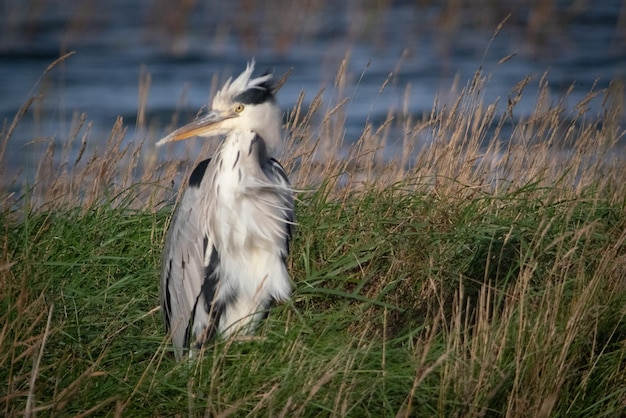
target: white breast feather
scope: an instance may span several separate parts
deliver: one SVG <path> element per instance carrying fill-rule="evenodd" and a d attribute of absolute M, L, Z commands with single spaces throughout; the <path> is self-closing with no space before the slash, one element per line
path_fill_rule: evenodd
<path fill-rule="evenodd" d="M 272 297 L 280 301 L 288 298 L 291 288 L 288 274 L 281 253 L 282 246 L 276 244 L 286 242 L 285 221 L 285 203 L 280 202 L 280 198 L 276 191 L 285 186 L 276 186 L 269 183 L 259 185 L 257 180 L 255 184 L 249 180 L 255 178 L 244 170 L 255 165 L 244 164 L 246 158 L 256 158 L 254 154 L 249 156 L 248 151 L 255 134 L 247 131 L 240 131 L 220 148 L 221 168 L 219 163 L 214 166 L 215 174 L 214 190 L 210 191 L 213 202 L 209 216 L 210 222 L 209 226 L 220 258 L 222 277 L 216 300 L 230 293 L 229 285 L 236 290 L 237 300 L 222 316 L 219 327 L 221 332 L 227 335 L 248 323 L 261 313 L 256 313 L 259 308 L 259 304 Z M 274 193 L 269 192 L 273 186 Z"/>

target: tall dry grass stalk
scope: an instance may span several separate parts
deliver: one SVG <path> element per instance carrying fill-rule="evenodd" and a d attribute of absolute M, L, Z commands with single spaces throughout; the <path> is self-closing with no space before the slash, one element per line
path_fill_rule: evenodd
<path fill-rule="evenodd" d="M 616 81 L 604 90 L 593 90 L 570 111 L 565 104 L 566 96 L 554 102 L 549 93 L 546 73 L 540 79 L 538 92 L 527 92 L 530 76 L 513 86 L 505 107 L 498 102 L 484 103 L 481 94 L 489 78 L 479 70 L 448 107 L 435 101 L 430 115 L 418 118 L 403 110 L 389 113 L 385 121 L 378 126 L 368 122 L 361 137 L 353 144 L 344 142 L 345 111 L 351 99 L 346 93 L 348 55 L 338 69 L 335 85 L 335 104 L 327 105 L 322 101 L 322 90 L 315 95 L 308 106 L 303 105 L 308 92 L 302 92 L 295 106 L 288 111 L 285 127 L 287 139 L 281 160 L 286 167 L 296 188 L 302 190 L 330 181 L 335 193 L 388 186 L 400 182 L 410 183 L 413 189 L 426 189 L 434 193 L 497 193 L 521 187 L 531 182 L 567 190 L 574 195 L 592 184 L 602 188 L 611 188 L 617 198 L 623 196 L 625 184 L 623 109 L 624 85 Z M 34 181 L 28 185 L 29 204 L 33 207 L 92 206 L 103 199 L 113 202 L 132 202 L 132 206 L 153 209 L 172 197 L 171 186 L 187 176 L 194 163 L 210 154 L 211 144 L 189 161 L 177 161 L 154 149 L 155 133 L 145 128 L 146 101 L 150 84 L 149 74 L 142 73 L 137 130 L 143 137 L 124 142 L 129 135 L 121 117 L 116 121 L 108 138 L 94 138 L 86 114 L 75 116 L 69 137 L 58 141 L 51 138 L 45 153 L 39 160 Z M 0 161 L 15 129 L 36 98 L 36 94 L 23 105 L 10 124 L 5 124 L 0 136 Z M 6 191 L 24 186 L 8 172 L 1 172 L 4 189 L 2 205 L 9 208 L 19 196 L 7 195 Z M 515 119 L 516 105 L 526 93 L 537 97 L 535 111 L 526 117 Z M 588 102 L 603 96 L 602 114 L 590 116 Z M 384 159 L 390 147 L 395 151 L 396 159 Z M 51 65 L 45 72 L 52 71 L 66 56 Z M 6 184 L 9 178 L 18 184 Z M 178 116 L 173 115 L 174 126 Z"/>

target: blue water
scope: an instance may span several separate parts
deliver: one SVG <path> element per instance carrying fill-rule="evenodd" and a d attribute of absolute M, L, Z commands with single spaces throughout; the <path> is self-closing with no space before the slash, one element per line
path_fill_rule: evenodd
<path fill-rule="evenodd" d="M 490 78 L 483 95 L 486 103 L 499 99 L 503 110 L 512 87 L 528 75 L 536 75 L 516 109 L 516 118 L 527 116 L 536 106 L 538 79 L 546 72 L 554 103 L 574 84 L 566 103 L 572 107 L 586 96 L 594 84 L 596 90 L 607 87 L 612 80 L 623 80 L 626 73 L 626 0 L 589 1 L 586 9 L 576 10 L 566 1 L 542 24 L 537 21 L 524 1 L 498 1 L 499 9 L 469 8 L 449 14 L 435 1 L 429 6 L 416 6 L 416 1 L 395 1 L 377 11 L 376 5 L 385 2 L 311 2 L 305 11 L 287 1 L 246 2 L 145 0 L 137 2 L 121 0 L 98 0 L 90 2 L 27 2 L 7 0 L 0 7 L 0 118 L 8 124 L 29 97 L 41 94 L 14 132 L 3 162 L 15 173 L 25 166 L 35 166 L 47 139 L 64 140 L 69 135 L 75 114 L 85 112 L 94 125 L 88 139 L 92 143 L 105 142 L 117 117 L 122 116 L 128 128 L 127 140 L 158 141 L 176 110 L 182 110 L 181 120 L 188 121 L 208 102 L 212 76 L 224 78 L 243 69 L 247 60 L 255 56 L 259 70 L 273 68 L 279 76 L 292 67 L 293 72 L 277 97 L 282 108 L 287 112 L 304 90 L 308 104 L 322 87 L 326 106 L 331 108 L 338 98 L 333 83 L 342 59 L 348 57 L 348 84 L 343 94 L 353 97 L 346 111 L 346 143 L 358 139 L 366 122 L 383 123 L 390 108 L 402 110 L 406 88 L 410 84 L 408 112 L 416 118 L 429 113 L 437 96 L 444 102 L 455 99 L 450 89 L 456 76 L 463 87 L 479 68 Z M 147 131 L 135 131 L 140 72 L 151 73 L 151 84 L 147 106 Z M 49 64 L 68 50 L 76 53 L 40 79 Z M 601 112 L 601 97 L 591 102 L 587 118 L 593 118 Z M 498 22 L 511 11 L 511 16 L 496 38 L 491 40 Z M 393 71 L 393 75 L 382 94 L 380 88 Z M 514 57 L 500 65 L 498 61 L 513 53 Z M 43 5 L 29 10 L 28 4 Z"/>

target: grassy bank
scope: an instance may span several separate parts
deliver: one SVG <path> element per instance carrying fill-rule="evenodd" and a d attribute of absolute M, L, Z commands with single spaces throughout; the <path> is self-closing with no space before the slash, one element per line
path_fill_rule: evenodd
<path fill-rule="evenodd" d="M 275 308 L 255 339 L 248 341 L 217 341 L 207 347 L 198 362 L 175 363 L 158 308 L 159 257 L 175 194 L 170 185 L 190 165 L 141 161 L 153 149 L 142 143 L 122 146 L 123 128 L 116 124 L 105 148 L 80 158 L 60 157 L 53 143 L 33 185 L 2 194 L 0 280 L 0 377 L 6 382 L 0 395 L 1 414 L 159 416 L 189 415 L 242 416 L 618 416 L 626 414 L 626 178 L 619 98 L 624 88 L 616 84 L 607 91 L 589 93 L 606 98 L 602 115 L 587 115 L 584 103 L 569 113 L 561 102 L 546 103 L 540 89 L 535 113 L 522 120 L 510 118 L 528 80 L 513 85 L 506 112 L 496 112 L 496 104 L 482 103 L 479 93 L 486 79 L 479 72 L 450 108 L 443 107 L 420 119 L 398 113 L 380 126 L 366 126 L 362 137 L 350 147 L 342 143 L 342 100 L 328 107 L 315 100 L 290 110 L 285 127 L 291 137 L 283 158 L 300 193 L 297 205 L 298 225 L 289 266 L 296 287 L 292 301 Z M 403 127 L 405 140 L 396 162 L 387 164 L 380 153 L 393 124 Z M 514 123 L 510 136 L 502 138 L 504 125 Z M 334 157 L 336 149 L 346 149 L 347 159 Z M 10 139 L 10 129 L 3 130 L 3 145 Z M 430 140 L 416 148 L 425 133 Z M 346 74 L 338 70 L 338 87 Z"/>

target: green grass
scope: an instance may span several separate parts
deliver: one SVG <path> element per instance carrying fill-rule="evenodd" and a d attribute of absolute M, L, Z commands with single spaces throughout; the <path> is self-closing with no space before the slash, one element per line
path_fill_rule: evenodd
<path fill-rule="evenodd" d="M 437 109 L 417 121 L 406 115 L 393 115 L 380 126 L 367 126 L 361 139 L 349 148 L 342 144 L 346 102 L 342 97 L 324 113 L 320 98 L 303 108 L 304 94 L 288 115 L 286 127 L 290 139 L 281 158 L 298 190 L 297 225 L 288 266 L 296 288 L 292 300 L 274 308 L 254 339 L 248 341 L 218 340 L 208 345 L 196 360 L 176 363 L 158 308 L 160 254 L 176 195 L 174 179 L 187 177 L 193 160 L 158 162 L 151 147 L 143 142 L 122 146 L 125 131 L 119 119 L 104 147 L 71 158 L 68 145 L 81 135 L 83 119 L 60 152 L 52 141 L 31 185 L 2 184 L 0 199 L 0 375 L 0 414 L 7 416 L 184 416 L 538 416 L 626 416 L 626 188 L 621 101 L 624 86 L 615 82 L 605 91 L 592 91 L 575 111 L 543 102 L 548 84 L 540 83 L 536 110 L 526 118 L 510 119 L 529 79 L 512 87 L 506 111 L 496 115 L 496 104 L 484 104 L 479 94 L 487 78 L 479 71 L 450 108 Z M 403 125 L 405 136 L 398 163 L 385 164 L 380 155 L 392 123 Z M 13 129 L 33 102 L 29 101 L 0 133 L 0 161 Z M 599 94 L 605 97 L 600 115 L 590 115 L 584 103 Z M 424 132 L 432 139 L 417 152 L 414 146 Z M 500 127 L 513 122 L 511 137 L 503 138 Z M 340 87 L 347 76 L 343 64 L 336 75 Z M 345 158 L 336 158 L 336 149 L 346 149 Z M 88 129 L 83 135 L 83 145 L 91 142 Z"/>
<path fill-rule="evenodd" d="M 23 413 L 29 392 L 34 396 L 33 410 L 43 410 L 52 415 L 72 415 L 93 412 L 134 416 L 170 416 L 178 414 L 311 416 L 321 415 L 386 416 L 408 413 L 414 416 L 538 415 L 547 410 L 551 416 L 618 416 L 626 412 L 626 343 L 625 202 L 611 202 L 593 189 L 573 200 L 555 200 L 554 191 L 529 186 L 501 196 L 440 199 L 429 193 L 409 193 L 397 187 L 326 201 L 323 188 L 302 198 L 298 206 L 299 227 L 293 246 L 291 269 L 296 286 L 293 302 L 275 308 L 256 341 L 218 341 L 206 348 L 200 361 L 175 364 L 157 308 L 159 254 L 169 207 L 152 213 L 104 205 L 83 209 L 4 212 L 0 218 L 5 238 L 2 274 L 2 318 L 0 370 L 6 385 L 0 403 L 5 416 Z"/>

